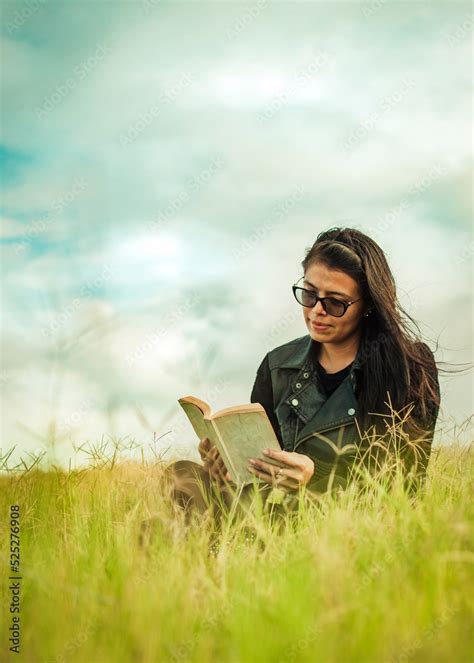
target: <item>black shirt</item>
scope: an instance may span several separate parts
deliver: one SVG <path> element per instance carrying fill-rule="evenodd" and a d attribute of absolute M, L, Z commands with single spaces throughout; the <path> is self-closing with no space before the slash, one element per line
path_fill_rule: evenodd
<path fill-rule="evenodd" d="M 315 364 L 316 371 L 320 382 L 327 396 L 330 396 L 334 392 L 344 379 L 350 372 L 353 362 L 352 362 L 347 366 L 339 371 L 334 373 L 328 373 L 317 360 Z"/>

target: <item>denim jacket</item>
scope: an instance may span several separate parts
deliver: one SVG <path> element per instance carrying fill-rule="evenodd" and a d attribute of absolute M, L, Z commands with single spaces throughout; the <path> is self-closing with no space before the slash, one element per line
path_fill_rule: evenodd
<path fill-rule="evenodd" d="M 346 485 L 349 467 L 353 464 L 356 451 L 360 447 L 361 439 L 355 421 L 358 410 L 357 396 L 360 378 L 362 356 L 360 347 L 352 366 L 350 372 L 328 398 L 319 382 L 314 361 L 315 344 L 309 334 L 275 348 L 266 354 L 258 369 L 250 400 L 261 403 L 265 409 L 283 449 L 289 451 L 296 451 L 312 458 L 315 465 L 314 475 L 307 486 L 318 491 L 326 490 L 330 478 L 331 486 Z"/>

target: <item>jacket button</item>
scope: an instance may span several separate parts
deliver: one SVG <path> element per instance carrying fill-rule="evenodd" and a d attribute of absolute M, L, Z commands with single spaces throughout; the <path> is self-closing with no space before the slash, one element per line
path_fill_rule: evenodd
<path fill-rule="evenodd" d="M 292 398 L 291 404 L 295 406 L 297 406 L 299 402 L 298 399 L 294 398 L 293 400 Z"/>
<path fill-rule="evenodd" d="M 295 388 L 300 388 L 301 387 L 301 383 L 297 382 L 295 386 L 297 387 Z"/>
<path fill-rule="evenodd" d="M 309 373 L 307 372 L 306 371 L 303 375 L 304 378 L 308 378 L 309 377 Z"/>
<path fill-rule="evenodd" d="M 347 413 L 349 414 L 347 415 L 353 415 L 355 414 L 355 410 L 354 408 L 350 408 Z"/>

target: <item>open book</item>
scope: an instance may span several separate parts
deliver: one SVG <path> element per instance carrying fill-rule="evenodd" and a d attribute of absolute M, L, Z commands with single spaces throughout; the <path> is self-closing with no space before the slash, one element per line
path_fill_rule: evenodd
<path fill-rule="evenodd" d="M 197 435 L 200 440 L 206 437 L 217 447 L 224 463 L 231 476 L 232 481 L 237 484 L 242 484 L 262 481 L 255 475 L 248 471 L 247 467 L 249 458 L 261 459 L 270 464 L 280 467 L 288 466 L 264 455 L 262 450 L 269 447 L 280 452 L 281 448 L 270 421 L 262 405 L 258 403 L 247 404 L 230 407 L 211 414 L 210 406 L 205 402 L 193 396 L 187 396 L 177 399 L 188 417 Z"/>

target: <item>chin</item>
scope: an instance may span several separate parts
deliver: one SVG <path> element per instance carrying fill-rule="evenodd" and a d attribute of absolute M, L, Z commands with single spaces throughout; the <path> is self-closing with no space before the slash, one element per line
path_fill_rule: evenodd
<path fill-rule="evenodd" d="M 324 342 L 328 340 L 328 339 L 331 335 L 331 331 L 329 330 L 325 332 L 321 332 L 316 330 L 312 328 L 311 324 L 309 324 L 308 327 L 308 332 L 312 339 L 320 342 Z"/>

